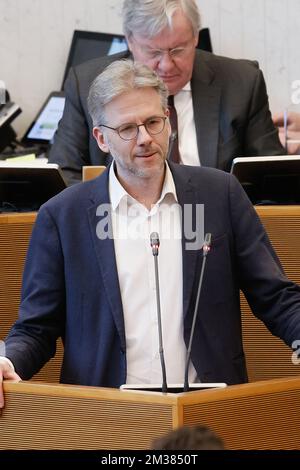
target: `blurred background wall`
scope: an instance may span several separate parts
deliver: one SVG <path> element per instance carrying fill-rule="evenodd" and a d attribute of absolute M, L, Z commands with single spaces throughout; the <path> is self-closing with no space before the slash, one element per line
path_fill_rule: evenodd
<path fill-rule="evenodd" d="M 23 113 L 14 121 L 14 127 L 21 136 L 48 95 L 51 91 L 60 89 L 68 53 L 74 29 L 115 33 L 122 33 L 121 12 L 122 0 L 0 0 L 0 80 L 4 80 L 13 100 L 21 106 Z M 210 28 L 213 49 L 215 53 L 236 58 L 245 58 L 258 60 L 266 78 L 272 112 L 279 111 L 290 105 L 292 92 L 291 85 L 293 80 L 300 80 L 300 0 L 197 0 L 202 14 L 202 26 Z"/>

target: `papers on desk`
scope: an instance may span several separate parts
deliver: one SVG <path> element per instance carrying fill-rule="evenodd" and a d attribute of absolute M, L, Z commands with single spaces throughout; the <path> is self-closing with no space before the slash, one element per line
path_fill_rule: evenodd
<path fill-rule="evenodd" d="M 17 164 L 26 164 L 35 166 L 44 165 L 48 163 L 48 159 L 46 158 L 36 158 L 35 154 L 30 154 L 26 155 L 18 156 L 14 157 L 6 158 L 6 160 L 0 162 L 2 164 L 3 162 L 4 166 L 11 166 Z"/>
<path fill-rule="evenodd" d="M 13 157 L 9 157 L 4 161 L 9 161 L 10 163 L 19 162 L 28 162 L 35 161 L 36 157 L 37 156 L 33 153 L 31 154 L 25 155 Z"/>
<path fill-rule="evenodd" d="M 12 159 L 10 159 L 6 161 L 0 161 L 0 168 L 9 169 L 13 172 L 13 169 L 21 169 L 19 168 L 28 169 L 44 169 L 55 170 L 59 172 L 61 175 L 61 171 L 58 164 L 50 164 L 46 158 L 39 158 L 31 161 L 18 160 L 13 162 L 12 163 Z M 0 171 L 3 173 L 3 170 Z"/>

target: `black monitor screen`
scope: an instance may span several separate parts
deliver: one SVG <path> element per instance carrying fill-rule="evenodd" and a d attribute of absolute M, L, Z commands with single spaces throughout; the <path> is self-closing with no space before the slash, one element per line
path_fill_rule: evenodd
<path fill-rule="evenodd" d="M 37 159 L 37 163 L 11 164 L 9 162 L 0 162 L 0 212 L 19 212 L 34 211 L 38 210 L 41 205 L 67 187 L 66 183 L 60 169 L 57 164 L 48 164 L 40 163 Z"/>
<path fill-rule="evenodd" d="M 116 34 L 102 33 L 86 31 L 75 30 L 73 36 L 65 71 L 63 81 L 64 84 L 70 68 L 92 59 L 103 56 L 117 53 L 128 49 L 124 36 Z"/>
<path fill-rule="evenodd" d="M 300 204 L 300 156 L 271 156 L 245 157 L 235 158 L 233 161 L 231 171 L 237 178 L 240 182 L 252 203 L 267 205 L 271 204 L 278 205 Z"/>
<path fill-rule="evenodd" d="M 106 55 L 110 55 L 127 49 L 127 45 L 125 39 L 120 37 L 114 37 L 110 39 L 106 38 L 100 41 L 97 39 L 90 39 L 88 43 L 88 50 L 86 51 L 87 44 L 85 38 L 79 38 L 77 42 L 73 57 L 73 65 L 77 65 L 90 58 L 94 58 L 99 57 Z"/>

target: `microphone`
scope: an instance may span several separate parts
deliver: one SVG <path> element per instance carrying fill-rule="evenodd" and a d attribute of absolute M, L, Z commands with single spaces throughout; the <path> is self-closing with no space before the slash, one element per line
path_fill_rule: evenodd
<path fill-rule="evenodd" d="M 170 139 L 172 144 L 175 142 L 178 137 L 178 133 L 177 130 L 172 130 Z"/>
<path fill-rule="evenodd" d="M 152 232 L 150 236 L 150 242 L 152 249 L 152 253 L 154 257 L 156 290 L 157 310 L 159 341 L 159 349 L 162 373 L 162 385 L 150 384 L 147 386 L 139 384 L 124 384 L 120 386 L 120 390 L 142 390 L 167 393 L 178 393 L 187 392 L 190 390 L 200 390 L 216 388 L 222 388 L 226 387 L 226 383 L 193 383 L 189 385 L 188 378 L 188 373 L 190 362 L 191 351 L 199 303 L 203 280 L 206 261 L 206 259 L 211 247 L 211 239 L 212 237 L 210 233 L 206 234 L 202 248 L 203 252 L 202 253 L 203 259 L 200 276 L 196 300 L 193 316 L 191 332 L 187 351 L 184 375 L 184 384 L 175 384 L 167 385 L 166 372 L 164 357 L 162 331 L 161 319 L 160 296 L 158 268 L 158 262 L 157 258 L 159 253 L 159 248 L 160 244 L 158 232 Z"/>
<path fill-rule="evenodd" d="M 178 134 L 177 130 L 172 130 L 171 133 L 169 140 L 169 147 L 167 155 L 167 160 L 169 160 L 174 161 L 178 163 L 179 161 L 179 157 L 177 157 L 178 149 L 176 149 L 176 145 L 178 148 L 178 142 L 176 142 L 178 138 Z M 175 148 L 174 150 L 174 154 L 176 154 L 176 157 L 175 155 L 173 159 L 172 157 L 173 155 L 173 148 Z"/>
<path fill-rule="evenodd" d="M 157 261 L 158 256 L 160 243 L 159 236 L 157 232 L 152 232 L 150 235 L 150 242 L 152 249 L 152 253 L 154 258 L 155 274 L 156 291 L 157 311 L 158 324 L 159 342 L 159 351 L 161 364 L 162 374 L 162 392 L 167 394 L 167 384 L 165 363 L 164 356 L 163 346 L 162 331 L 161 318 L 160 295 L 159 284 L 158 263 L 158 259 Z"/>
<path fill-rule="evenodd" d="M 191 349 L 194 333 L 196 321 L 198 310 L 199 301 L 202 287 L 204 271 L 205 269 L 206 259 L 211 247 L 211 233 L 206 233 L 202 249 L 202 253 L 203 259 L 200 276 L 195 306 L 193 316 L 191 332 L 189 342 L 186 359 L 185 371 L 184 380 L 184 387 L 183 391 L 185 392 L 189 391 L 189 385 L 188 376 L 190 360 L 191 353 Z"/>

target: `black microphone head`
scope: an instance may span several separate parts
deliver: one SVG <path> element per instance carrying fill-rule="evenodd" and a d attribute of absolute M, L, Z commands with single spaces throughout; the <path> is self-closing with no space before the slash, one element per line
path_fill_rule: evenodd
<path fill-rule="evenodd" d="M 150 235 L 150 243 L 152 248 L 152 252 L 154 256 L 157 256 L 158 254 L 158 249 L 160 245 L 159 236 L 157 232 L 152 232 Z"/>
<path fill-rule="evenodd" d="M 206 233 L 205 236 L 204 243 L 209 245 L 211 244 L 211 240 L 212 236 L 211 233 Z"/>
<path fill-rule="evenodd" d="M 211 233 L 206 233 L 203 245 L 203 255 L 206 256 L 210 250 L 211 246 L 211 240 L 212 236 Z"/>
<path fill-rule="evenodd" d="M 150 235 L 150 242 L 152 247 L 154 244 L 159 246 L 160 245 L 159 236 L 157 232 L 152 232 Z"/>
<path fill-rule="evenodd" d="M 171 142 L 174 142 L 178 137 L 178 132 L 175 130 L 174 129 L 171 133 Z"/>

